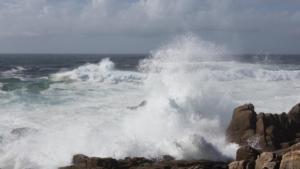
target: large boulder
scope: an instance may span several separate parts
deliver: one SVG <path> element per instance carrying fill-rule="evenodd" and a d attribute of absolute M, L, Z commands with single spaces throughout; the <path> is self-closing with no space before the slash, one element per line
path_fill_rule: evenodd
<path fill-rule="evenodd" d="M 226 131 L 228 141 L 231 142 L 237 143 L 241 145 L 247 145 L 247 140 L 252 137 L 255 133 L 256 119 L 256 113 L 254 110 L 254 106 L 251 104 L 245 104 L 234 109 L 234 110 L 231 122 L 228 127 Z"/>

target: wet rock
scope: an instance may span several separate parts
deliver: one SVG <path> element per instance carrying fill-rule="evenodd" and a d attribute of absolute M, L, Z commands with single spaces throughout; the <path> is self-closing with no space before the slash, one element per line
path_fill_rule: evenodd
<path fill-rule="evenodd" d="M 248 160 L 253 161 L 251 160 L 256 160 L 257 156 L 261 153 L 259 151 L 249 146 L 243 146 L 239 148 L 236 153 L 236 159 L 237 161 Z"/>
<path fill-rule="evenodd" d="M 176 159 L 172 156 L 168 155 L 163 155 L 162 158 L 163 161 L 172 161 Z"/>
<path fill-rule="evenodd" d="M 27 135 L 31 133 L 37 132 L 39 130 L 27 127 L 22 127 L 20 128 L 16 128 L 10 131 L 12 132 L 9 132 L 13 135 L 15 135 L 17 137 L 22 137 Z"/>
<path fill-rule="evenodd" d="M 232 142 L 237 143 L 240 145 L 247 145 L 247 140 L 255 134 L 256 122 L 256 113 L 254 110 L 254 106 L 251 104 L 247 104 L 238 107 L 234 110 L 233 114 L 232 119 L 226 131 L 227 138 L 229 142 Z"/>

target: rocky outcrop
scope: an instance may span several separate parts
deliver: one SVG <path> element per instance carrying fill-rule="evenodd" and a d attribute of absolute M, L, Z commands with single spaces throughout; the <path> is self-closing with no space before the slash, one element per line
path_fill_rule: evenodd
<path fill-rule="evenodd" d="M 300 169 L 300 104 L 295 105 L 288 113 L 277 114 L 265 113 L 256 113 L 253 104 L 246 104 L 241 106 L 240 106 L 234 110 L 231 122 L 226 132 L 228 141 L 236 143 L 241 146 L 236 153 L 236 161 L 229 164 L 229 169 Z"/>
<path fill-rule="evenodd" d="M 83 155 L 79 154 L 73 156 L 72 164 L 73 165 L 59 168 L 60 169 L 227 169 L 227 163 L 223 162 L 218 162 L 203 160 L 195 160 L 191 161 L 179 160 L 175 160 L 169 156 L 165 159 L 157 160 L 152 160 L 141 157 L 126 158 L 124 159 L 118 160 L 111 158 L 106 158 L 90 157 Z"/>
<path fill-rule="evenodd" d="M 235 109 L 233 113 L 232 119 L 229 126 L 226 131 L 227 139 L 229 142 L 233 142 L 243 146 L 244 145 L 251 145 L 251 146 L 264 151 L 273 151 L 282 148 L 288 147 L 298 141 L 300 141 L 300 105 L 298 104 L 291 109 L 288 114 L 284 113 L 280 114 L 262 113 L 256 113 L 252 104 L 245 104 Z"/>

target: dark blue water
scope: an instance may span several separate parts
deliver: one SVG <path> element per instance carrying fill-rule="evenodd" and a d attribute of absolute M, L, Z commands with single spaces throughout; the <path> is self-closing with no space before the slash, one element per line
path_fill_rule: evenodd
<path fill-rule="evenodd" d="M 104 58 L 108 58 L 115 64 L 115 69 L 122 70 L 138 71 L 138 66 L 141 60 L 151 56 L 144 54 L 0 54 L 0 82 L 2 85 L 0 89 L 6 91 L 11 91 L 25 87 L 30 91 L 37 92 L 48 89 L 53 82 L 46 78 L 52 74 L 63 71 L 71 70 L 88 63 L 99 63 Z M 242 62 L 246 63 L 270 65 L 300 65 L 300 55 L 235 55 L 231 56 L 224 56 L 221 60 Z M 286 70 L 288 67 L 284 66 Z"/>

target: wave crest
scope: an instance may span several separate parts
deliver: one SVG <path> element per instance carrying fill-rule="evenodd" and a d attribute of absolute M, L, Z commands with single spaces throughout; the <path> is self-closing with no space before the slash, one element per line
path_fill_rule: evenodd
<path fill-rule="evenodd" d="M 113 62 L 108 58 L 106 58 L 101 60 L 98 64 L 87 64 L 79 67 L 70 71 L 66 71 L 57 73 L 51 75 L 50 78 L 52 81 L 61 82 L 106 82 L 110 83 L 131 82 L 138 82 L 140 81 L 142 77 L 136 72 L 125 71 L 121 71 L 115 70 L 115 66 Z"/>

